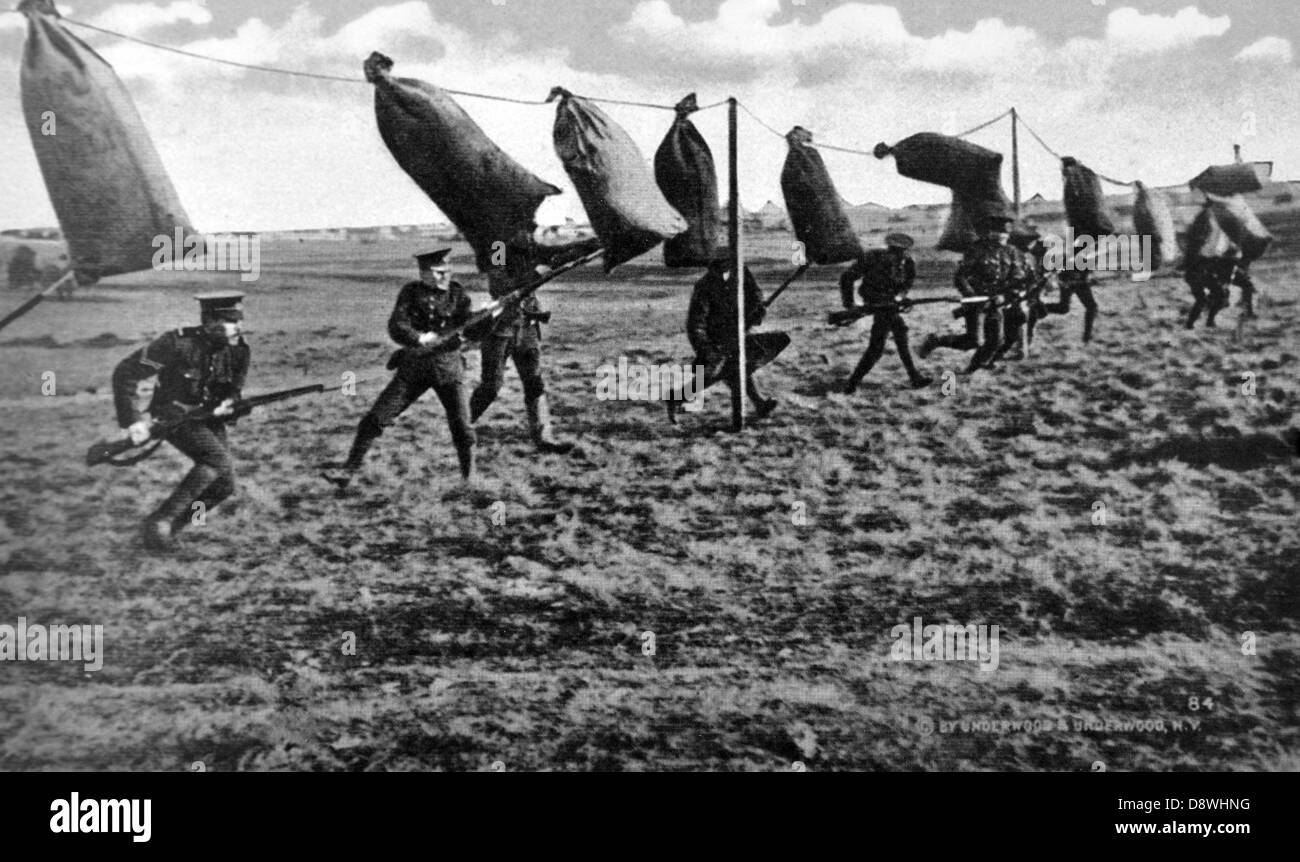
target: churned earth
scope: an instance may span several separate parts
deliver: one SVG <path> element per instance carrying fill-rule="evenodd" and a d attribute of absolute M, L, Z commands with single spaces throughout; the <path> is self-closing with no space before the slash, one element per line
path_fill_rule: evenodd
<path fill-rule="evenodd" d="M 192 291 L 238 285 L 233 276 L 137 274 L 46 304 L 1 334 L 0 624 L 102 624 L 104 668 L 89 674 L 77 663 L 0 662 L 0 768 L 199 770 L 1245 770 L 1299 768 L 1300 584 L 1295 416 L 1300 394 L 1300 229 L 1274 223 L 1280 242 L 1254 269 L 1265 294 L 1258 320 L 1239 326 L 1235 305 L 1217 330 L 1183 330 L 1186 285 L 1170 273 L 1145 284 L 1106 282 L 1095 342 L 1080 344 L 1081 313 L 1046 321 L 1030 358 L 972 378 L 957 374 L 967 357 L 939 351 L 924 363 L 937 380 L 928 390 L 910 391 L 892 349 L 855 396 L 836 393 L 865 345 L 865 328 L 828 328 L 839 269 L 815 268 L 774 306 L 765 326 L 790 331 L 794 343 L 761 376 L 780 408 L 735 436 L 723 387 L 671 429 L 660 405 L 597 399 L 601 364 L 689 360 L 682 324 L 694 271 L 667 271 L 648 258 L 605 276 L 594 266 L 544 290 L 548 379 L 559 429 L 580 444 L 572 457 L 535 454 L 528 441 L 516 377 L 480 423 L 480 476 L 461 488 L 441 408 L 430 395 L 381 440 L 352 496 L 336 499 L 314 466 L 344 453 L 356 423 L 387 377 L 384 323 L 413 251 L 401 243 L 263 243 L 261 279 L 245 286 L 254 359 L 248 393 L 356 375 L 356 395 L 334 393 L 259 410 L 232 429 L 241 487 L 167 559 L 141 553 L 136 527 L 188 464 L 169 448 L 134 469 L 85 468 L 85 447 L 114 430 L 108 388 L 112 365 L 152 336 L 194 319 Z M 999 626 L 996 668 L 970 661 L 894 661 L 894 626 L 922 622 Z M 789 270 L 786 236 L 758 240 L 756 273 L 770 291 Z M 922 252 L 920 296 L 948 291 L 953 259 Z M 953 324 L 945 306 L 921 306 L 907 317 L 914 337 Z"/>

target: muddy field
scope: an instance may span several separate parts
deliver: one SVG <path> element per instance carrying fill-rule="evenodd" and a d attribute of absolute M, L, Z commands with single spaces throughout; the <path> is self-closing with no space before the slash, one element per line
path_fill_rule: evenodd
<path fill-rule="evenodd" d="M 196 770 L 1245 770 L 1297 768 L 1300 643 L 1295 418 L 1300 392 L 1300 224 L 1273 225 L 1284 239 L 1255 270 L 1265 296 L 1258 321 L 1239 326 L 1235 305 L 1215 330 L 1181 328 L 1188 292 L 1178 277 L 1105 284 L 1095 343 L 1080 344 L 1081 313 L 1047 320 L 1029 360 L 940 385 L 967 357 L 939 350 L 925 363 L 936 385 L 909 391 L 892 348 L 856 396 L 835 393 L 865 346 L 865 329 L 828 328 L 838 269 L 816 269 L 774 307 L 765 327 L 790 331 L 794 344 L 760 377 L 781 404 L 773 415 L 732 436 L 724 388 L 674 430 L 658 405 L 596 399 L 596 369 L 605 362 L 689 359 L 682 323 L 693 273 L 632 264 L 607 278 L 596 267 L 545 290 L 549 384 L 559 429 L 580 443 L 573 457 L 535 455 L 528 441 L 516 377 L 480 424 L 480 476 L 461 488 L 441 409 L 430 396 L 379 442 L 353 496 L 337 500 L 313 468 L 344 453 L 356 423 L 386 378 L 384 322 L 413 250 L 402 244 L 266 243 L 247 305 L 253 364 L 248 393 L 357 374 L 358 393 L 306 399 L 255 413 L 232 430 L 241 488 L 168 559 L 144 555 L 136 525 L 180 476 L 188 463 L 170 449 L 133 470 L 84 467 L 85 447 L 114 428 L 107 388 L 112 365 L 151 336 L 194 319 L 192 290 L 236 285 L 232 276 L 130 276 L 46 305 L 0 335 L 3 459 L 0 464 L 0 622 L 103 624 L 106 658 L 97 674 L 63 662 L 0 665 L 0 768 Z M 920 616 L 925 622 L 1000 626 L 1000 662 L 891 661 L 892 628 Z M 922 253 L 920 296 L 947 289 L 954 261 Z M 786 239 L 766 236 L 757 275 L 769 291 L 789 269 L 774 258 Z M 953 323 L 942 305 L 911 312 L 912 337 Z M 44 373 L 54 371 L 55 395 L 41 395 Z"/>

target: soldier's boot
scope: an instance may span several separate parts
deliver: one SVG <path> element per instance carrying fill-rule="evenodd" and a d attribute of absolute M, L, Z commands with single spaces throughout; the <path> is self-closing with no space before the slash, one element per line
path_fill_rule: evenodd
<path fill-rule="evenodd" d="M 203 492 L 219 475 L 217 469 L 197 463 L 172 493 L 142 524 L 142 539 L 146 549 L 156 552 L 169 552 L 176 547 L 175 536 L 189 521 L 192 516 L 192 503 L 200 500 Z"/>
<path fill-rule="evenodd" d="M 769 415 L 774 411 L 778 404 L 776 398 L 768 398 L 764 396 L 758 387 L 752 374 L 746 376 L 746 391 L 749 398 L 754 405 L 756 418 L 763 418 Z"/>
<path fill-rule="evenodd" d="M 1205 301 L 1198 298 L 1194 302 L 1189 312 L 1185 325 L 1185 329 L 1192 329 L 1203 310 L 1205 306 Z"/>
<path fill-rule="evenodd" d="M 1095 307 L 1090 307 L 1085 310 L 1083 334 L 1082 339 L 1084 343 L 1090 342 L 1093 334 L 1094 324 L 1098 311 Z"/>
<path fill-rule="evenodd" d="M 923 339 L 921 344 L 919 345 L 917 353 L 920 358 L 924 359 L 928 357 L 938 345 L 938 336 L 933 333 L 929 333 Z"/>
<path fill-rule="evenodd" d="M 382 433 L 382 428 L 377 420 L 368 414 L 360 422 L 346 461 L 341 464 L 326 464 L 321 474 L 324 479 L 337 487 L 341 493 L 348 488 L 356 473 L 360 471 L 366 456 L 373 443 Z"/>
<path fill-rule="evenodd" d="M 554 437 L 552 423 L 547 396 L 543 394 L 531 399 L 526 399 L 526 406 L 532 440 L 538 450 L 545 453 L 566 454 L 574 448 L 572 443 L 559 441 Z"/>
<path fill-rule="evenodd" d="M 1239 306 L 1242 310 L 1242 318 L 1255 318 L 1256 316 L 1253 299 L 1254 295 L 1253 289 L 1249 289 L 1243 288 L 1239 302 Z"/>
<path fill-rule="evenodd" d="M 912 388 L 919 389 L 926 387 L 933 382 L 933 378 L 919 371 L 913 361 L 907 338 L 904 336 L 895 340 L 900 360 L 909 378 L 909 382 Z"/>

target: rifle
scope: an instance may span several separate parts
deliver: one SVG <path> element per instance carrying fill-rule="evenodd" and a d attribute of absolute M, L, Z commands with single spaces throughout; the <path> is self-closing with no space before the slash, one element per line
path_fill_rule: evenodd
<path fill-rule="evenodd" d="M 472 314 L 466 322 L 439 335 L 439 340 L 435 344 L 399 348 L 390 357 L 387 367 L 392 371 L 408 359 L 445 349 L 446 343 L 480 327 L 486 328 L 485 324 L 499 316 L 512 306 L 517 306 L 551 280 L 569 271 L 592 261 L 604 253 L 604 249 L 600 248 L 573 260 L 566 262 L 537 277 L 523 286 L 503 295 Z M 471 336 L 473 340 L 482 336 Z"/>
<path fill-rule="evenodd" d="M 880 304 L 858 306 L 833 312 L 828 315 L 828 323 L 838 326 L 844 326 L 852 323 L 864 317 L 878 312 L 896 310 L 905 312 L 913 306 L 928 304 L 962 302 L 967 301 L 946 297 L 928 297 L 914 300 L 910 299 Z"/>
<path fill-rule="evenodd" d="M 326 391 L 326 384 L 319 383 L 311 385 L 272 392 L 239 400 L 233 405 L 232 412 L 218 417 L 214 415 L 217 405 L 193 408 L 173 418 L 153 421 L 150 427 L 150 438 L 137 445 L 127 437 L 96 442 L 88 450 L 86 456 L 87 467 L 106 463 L 116 466 L 130 466 L 144 460 L 151 455 L 168 435 L 186 424 L 213 420 L 232 421 L 247 415 L 254 409 L 264 405 Z M 129 458 L 118 460 L 118 456 L 137 448 L 145 450 Z"/>
<path fill-rule="evenodd" d="M 769 308 L 778 297 L 796 280 L 809 268 L 808 264 L 801 265 L 761 304 L 764 309 Z"/>

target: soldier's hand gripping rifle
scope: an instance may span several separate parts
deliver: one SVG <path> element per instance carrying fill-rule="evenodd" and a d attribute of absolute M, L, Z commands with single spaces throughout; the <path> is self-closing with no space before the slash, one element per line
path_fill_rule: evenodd
<path fill-rule="evenodd" d="M 828 316 L 828 323 L 837 326 L 846 326 L 866 316 L 885 311 L 897 311 L 905 313 L 914 306 L 930 304 L 959 302 L 959 300 L 948 297 L 929 297 L 917 299 L 905 299 L 882 303 L 875 303 L 832 312 Z"/>
<path fill-rule="evenodd" d="M 116 439 L 99 441 L 90 447 L 86 455 L 86 464 L 91 467 L 106 463 L 115 466 L 131 466 L 150 456 L 167 436 L 184 425 L 190 423 L 216 420 L 233 421 L 249 414 L 254 409 L 261 406 L 326 391 L 328 387 L 323 383 L 266 393 L 235 401 L 226 412 L 219 412 L 221 405 L 198 407 L 164 420 L 156 420 L 151 424 L 149 437 L 138 444 L 134 443 L 129 436 Z M 123 460 L 118 457 L 136 449 L 142 450 Z"/>
<path fill-rule="evenodd" d="M 451 343 L 459 340 L 457 346 L 482 339 L 488 332 L 492 322 L 508 310 L 517 307 L 548 282 L 569 271 L 592 261 L 604 253 L 604 248 L 599 248 L 576 259 L 563 263 L 530 281 L 526 284 L 496 299 L 472 314 L 465 323 L 439 334 L 432 342 L 416 347 L 403 347 L 395 351 L 390 358 L 387 367 L 392 371 L 409 359 L 448 348 Z"/>

